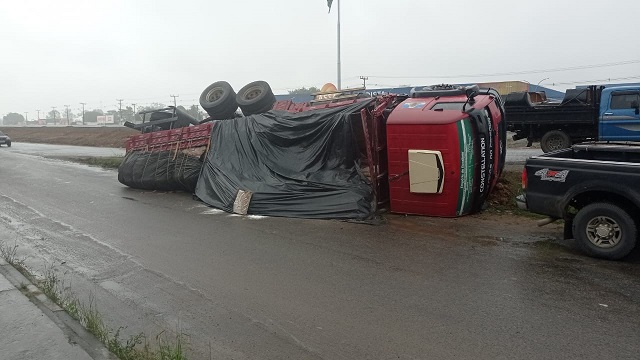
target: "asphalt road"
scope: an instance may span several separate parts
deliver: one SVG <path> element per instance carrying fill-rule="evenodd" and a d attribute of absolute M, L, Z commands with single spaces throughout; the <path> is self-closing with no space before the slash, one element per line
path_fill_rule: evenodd
<path fill-rule="evenodd" d="M 14 142 L 10 148 L 3 149 L 2 151 L 49 157 L 63 157 L 67 156 L 71 157 L 78 156 L 104 157 L 117 156 L 125 156 L 125 149 L 121 148 L 92 147 L 86 146 L 59 145 L 28 143 L 16 143 Z"/>
<path fill-rule="evenodd" d="M 93 300 L 111 327 L 125 326 L 125 334 L 143 331 L 152 337 L 164 329 L 187 334 L 194 358 L 239 359 L 637 359 L 640 352 L 640 263 L 637 257 L 618 263 L 590 259 L 576 252 L 571 241 L 560 240 L 560 226 L 537 228 L 529 218 L 479 216 L 451 219 L 387 216 L 384 224 L 376 226 L 340 222 L 230 215 L 202 205 L 187 194 L 140 191 L 121 186 L 115 172 L 20 153 L 17 149 L 0 148 L 0 240 L 18 245 L 19 255 L 26 257 L 27 266 L 37 273 L 52 268 L 79 297 Z"/>
<path fill-rule="evenodd" d="M 57 145 L 26 143 L 14 143 L 12 148 L 4 150 L 18 153 L 42 156 L 55 156 L 60 157 L 71 156 L 93 156 L 97 157 L 114 156 L 124 156 L 125 150 L 121 148 L 90 147 L 82 146 Z M 507 164 L 521 165 L 529 157 L 542 154 L 541 149 L 529 148 L 509 148 L 507 152 Z"/>

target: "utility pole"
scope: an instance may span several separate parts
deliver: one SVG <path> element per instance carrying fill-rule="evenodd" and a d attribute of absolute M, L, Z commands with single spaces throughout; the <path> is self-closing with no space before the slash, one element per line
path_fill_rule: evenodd
<path fill-rule="evenodd" d="M 170 97 L 173 97 L 174 103 L 174 107 L 178 106 L 176 104 L 176 98 L 180 96 L 178 95 L 170 95 Z"/>
<path fill-rule="evenodd" d="M 66 108 L 66 113 L 67 125 L 71 125 L 69 119 L 69 106 L 71 105 L 64 105 Z"/>
<path fill-rule="evenodd" d="M 82 124 L 85 125 L 85 115 L 84 117 L 85 111 L 85 107 L 86 103 L 81 102 L 80 104 L 82 105 Z"/>
<path fill-rule="evenodd" d="M 136 103 L 132 103 L 133 109 L 133 120 L 134 124 L 136 120 L 136 105 L 137 105 Z"/>
<path fill-rule="evenodd" d="M 116 101 L 120 102 L 119 103 L 119 124 L 122 123 L 122 103 L 123 99 L 117 99 Z"/>
<path fill-rule="evenodd" d="M 366 76 L 360 76 L 360 79 L 363 80 L 363 86 L 366 90 L 366 82 L 368 79 L 368 77 Z"/>
<path fill-rule="evenodd" d="M 39 122 L 40 118 L 40 114 L 39 116 L 40 110 L 36 110 L 37 112 L 37 119 Z"/>
<path fill-rule="evenodd" d="M 340 26 L 340 0 L 338 0 L 338 13 L 337 32 L 338 36 L 337 41 L 337 47 L 338 45 L 337 53 L 338 59 L 337 64 L 338 86 L 338 90 L 341 90 L 341 39 L 340 35 L 341 31 Z"/>
<path fill-rule="evenodd" d="M 54 125 L 57 125 L 56 112 L 56 107 L 52 107 L 53 115 Z"/>
<path fill-rule="evenodd" d="M 197 104 L 193 105 L 192 108 L 193 110 L 195 107 L 195 118 L 199 121 L 203 120 L 201 119 L 200 118 L 200 113 L 199 108 Z"/>
<path fill-rule="evenodd" d="M 25 114 L 25 126 L 27 124 L 28 118 L 28 112 L 23 113 Z"/>

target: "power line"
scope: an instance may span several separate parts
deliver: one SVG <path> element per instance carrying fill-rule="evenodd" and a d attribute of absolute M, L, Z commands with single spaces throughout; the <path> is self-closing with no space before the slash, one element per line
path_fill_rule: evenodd
<path fill-rule="evenodd" d="M 424 79 L 433 78 L 454 78 L 485 77 L 500 76 L 513 75 L 534 74 L 552 72 L 567 71 L 597 68 L 619 66 L 640 63 L 640 60 L 629 60 L 625 61 L 588 65 L 557 68 L 519 71 L 495 73 L 475 74 L 444 75 L 407 76 L 396 76 L 368 75 L 373 78 L 394 79 L 408 79 L 412 78 L 419 79 L 426 78 Z"/>
<path fill-rule="evenodd" d="M 175 104 L 177 104 L 176 102 L 176 98 L 180 96 L 178 95 L 170 95 L 170 97 L 173 97 L 174 105 L 174 107 L 178 106 Z"/>
<path fill-rule="evenodd" d="M 572 82 L 562 82 L 546 83 L 542 85 L 546 85 L 555 86 L 560 85 L 568 85 L 583 84 L 587 83 L 591 84 L 596 83 L 603 83 L 608 82 L 625 80 L 640 79 L 640 75 L 636 75 L 634 76 L 622 77 L 614 78 L 610 78 L 594 80 L 570 81 Z"/>
<path fill-rule="evenodd" d="M 632 75 L 613 78 L 606 78 L 591 80 L 572 80 L 560 82 L 549 82 L 541 83 L 541 85 L 548 86 L 556 86 L 582 84 L 595 83 L 599 83 L 640 79 L 640 75 Z M 367 86 L 376 86 L 392 88 L 393 87 L 409 87 L 408 82 L 392 84 L 385 82 L 370 82 L 367 78 Z M 136 102 L 136 107 L 140 108 L 160 102 L 161 104 L 163 102 L 161 97 L 145 98 L 157 101 L 141 102 Z M 85 103 L 87 102 L 80 103 L 83 107 L 83 111 L 85 111 L 85 107 L 100 109 L 104 109 L 104 106 L 98 106 L 102 103 L 97 101 L 93 103 Z M 199 99 L 195 98 L 191 99 L 183 98 L 184 103 L 198 103 Z M 274 90 L 281 91 L 288 91 L 297 87 L 284 87 L 282 88 L 273 88 Z M 611 64 L 633 63 L 640 62 L 640 60 L 631 60 L 626 62 L 610 63 Z M 40 119 L 40 110 L 36 110 L 38 114 L 38 119 Z M 593 66 L 600 66 L 606 64 L 601 64 L 599 65 L 590 65 Z M 51 108 L 55 111 L 56 107 Z"/>

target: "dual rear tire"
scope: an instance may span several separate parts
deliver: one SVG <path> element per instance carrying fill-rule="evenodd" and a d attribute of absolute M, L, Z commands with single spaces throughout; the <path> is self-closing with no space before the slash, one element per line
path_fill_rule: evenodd
<path fill-rule="evenodd" d="M 209 115 L 213 120 L 220 120 L 233 118 L 238 107 L 236 100 L 236 94 L 230 84 L 225 81 L 218 81 L 208 86 L 202 93 L 199 100 L 201 106 Z"/>
<path fill-rule="evenodd" d="M 239 106 L 245 116 L 267 112 L 271 109 L 276 101 L 276 99 L 268 83 L 264 81 L 256 81 L 246 85 L 236 94 L 230 84 L 225 81 L 218 81 L 208 86 L 203 92 L 200 97 L 200 104 L 213 120 L 229 119 L 235 117 L 235 113 Z"/>

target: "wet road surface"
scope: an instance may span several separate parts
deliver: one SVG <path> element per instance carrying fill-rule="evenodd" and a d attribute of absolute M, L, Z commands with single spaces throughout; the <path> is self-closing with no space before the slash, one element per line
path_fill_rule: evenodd
<path fill-rule="evenodd" d="M 114 156 L 124 156 L 125 152 L 124 148 L 108 148 L 62 145 L 39 144 L 31 143 L 14 143 L 12 147 L 3 150 L 6 151 L 49 157 L 60 157 L 91 156 L 99 157 Z M 524 164 L 524 161 L 529 157 L 542 154 L 541 149 L 529 148 L 509 148 L 507 152 L 507 157 L 506 162 L 509 164 Z"/>
<path fill-rule="evenodd" d="M 539 228 L 528 218 L 480 216 L 452 219 L 388 216 L 384 224 L 376 226 L 340 222 L 230 215 L 202 205 L 187 194 L 138 191 L 119 185 L 115 172 L 0 149 L 0 238 L 16 243 L 28 266 L 35 271 L 53 267 L 81 298 L 93 297 L 110 327 L 126 326 L 125 333 L 144 332 L 152 337 L 164 329 L 187 333 L 196 358 L 273 359 L 591 359 L 637 359 L 640 347 L 640 261 L 636 258 L 617 263 L 590 259 L 576 252 L 571 241 L 560 240 L 560 226 Z"/>
<path fill-rule="evenodd" d="M 73 157 L 82 156 L 99 157 L 124 156 L 125 152 L 125 148 L 88 147 L 88 146 L 57 145 L 49 144 L 23 143 L 18 143 L 14 142 L 10 148 L 2 148 L 1 150 L 5 152 L 10 152 L 48 157 Z"/>

